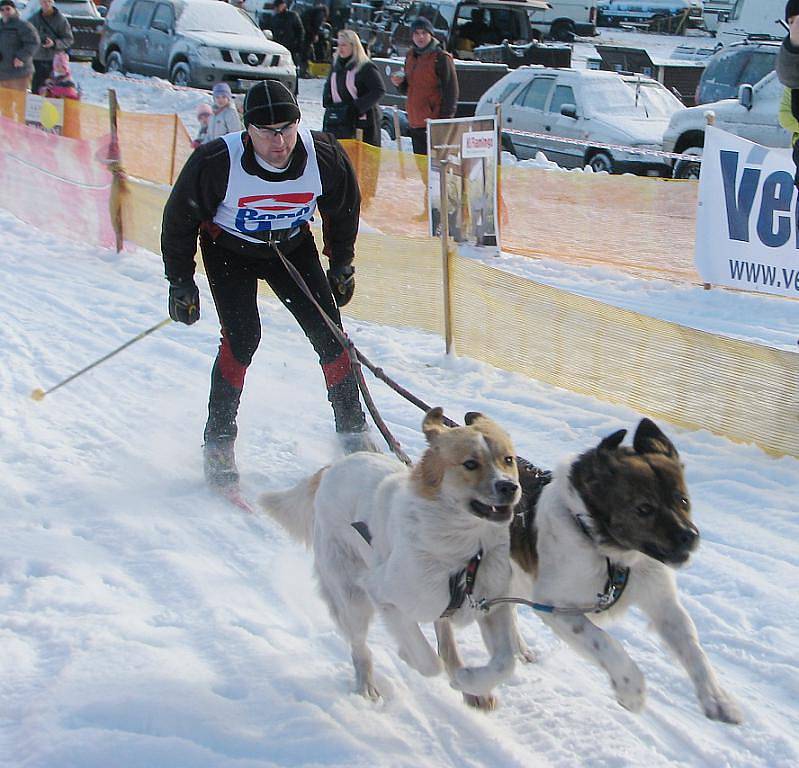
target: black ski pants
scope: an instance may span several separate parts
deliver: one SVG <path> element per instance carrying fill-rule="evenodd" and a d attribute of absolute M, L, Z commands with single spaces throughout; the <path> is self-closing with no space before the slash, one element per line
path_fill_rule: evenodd
<path fill-rule="evenodd" d="M 233 252 L 203 233 L 200 240 L 204 266 L 221 325 L 221 343 L 213 369 L 209 402 L 209 416 L 205 432 L 205 440 L 236 439 L 236 417 L 246 371 L 261 341 L 261 325 L 257 302 L 258 280 L 265 280 L 276 296 L 292 314 L 313 346 L 319 358 L 335 418 L 337 432 L 361 431 L 366 423 L 360 404 L 357 386 L 347 353 L 271 247 L 263 245 L 263 257 Z M 319 304 L 341 329 L 341 319 L 311 233 L 304 232 L 284 246 L 284 254 L 300 273 Z"/>

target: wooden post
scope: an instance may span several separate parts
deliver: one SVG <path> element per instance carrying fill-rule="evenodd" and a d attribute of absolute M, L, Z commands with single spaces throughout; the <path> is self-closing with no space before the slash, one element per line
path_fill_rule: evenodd
<path fill-rule="evenodd" d="M 501 253 L 501 213 L 502 207 L 501 168 L 502 164 L 501 160 L 502 156 L 502 127 L 501 123 L 502 113 L 502 105 L 500 101 L 495 104 L 495 111 L 497 130 L 497 155 L 496 182 L 497 186 L 496 207 L 494 211 L 494 217 L 496 241 L 497 250 Z"/>
<path fill-rule="evenodd" d="M 395 140 L 397 144 L 398 151 L 402 152 L 401 131 L 399 116 L 399 112 L 397 108 L 393 106 L 392 111 L 393 123 L 395 136 Z"/>
<path fill-rule="evenodd" d="M 440 224 L 442 255 L 442 279 L 444 315 L 445 343 L 446 354 L 451 354 L 453 344 L 451 306 L 450 256 L 449 247 L 449 218 L 447 186 L 448 162 L 445 158 L 439 162 L 440 170 Z"/>
<path fill-rule="evenodd" d="M 118 100 L 114 89 L 108 89 L 109 104 L 110 138 L 108 161 L 109 168 L 112 174 L 112 180 L 110 202 L 110 213 L 112 224 L 115 234 L 115 243 L 117 252 L 122 251 L 124 246 L 122 215 L 122 195 L 124 188 L 125 175 L 121 163 L 121 156 L 118 131 Z"/>
<path fill-rule="evenodd" d="M 715 112 L 711 110 L 705 111 L 705 121 L 708 126 L 713 126 L 715 123 Z M 711 290 L 713 284 L 705 282 L 703 285 L 704 290 Z"/>

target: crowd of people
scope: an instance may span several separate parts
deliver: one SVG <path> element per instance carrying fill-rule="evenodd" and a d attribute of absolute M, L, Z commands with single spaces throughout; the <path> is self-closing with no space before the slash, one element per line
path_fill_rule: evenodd
<path fill-rule="evenodd" d="M 69 22 L 52 0 L 40 0 L 39 8 L 28 21 L 21 18 L 14 0 L 0 0 L 0 87 L 23 91 L 55 98 L 80 99 L 79 89 L 72 78 L 68 51 L 74 40 Z"/>

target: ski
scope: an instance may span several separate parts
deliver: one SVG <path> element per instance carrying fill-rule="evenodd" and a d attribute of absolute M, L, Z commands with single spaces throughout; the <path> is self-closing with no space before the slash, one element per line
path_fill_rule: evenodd
<path fill-rule="evenodd" d="M 220 496 L 241 510 L 249 514 L 256 515 L 255 510 L 242 494 L 239 488 L 235 487 L 230 487 L 228 488 L 221 488 L 217 491 Z"/>

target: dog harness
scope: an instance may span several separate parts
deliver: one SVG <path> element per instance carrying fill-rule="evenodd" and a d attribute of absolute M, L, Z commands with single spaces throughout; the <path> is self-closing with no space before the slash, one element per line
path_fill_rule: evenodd
<path fill-rule="evenodd" d="M 450 601 L 447 607 L 441 615 L 441 618 L 450 618 L 463 604 L 468 597 L 471 607 L 482 607 L 479 603 L 475 603 L 472 598 L 476 577 L 483 555 L 482 547 L 464 568 L 450 575 L 449 581 Z M 371 546 L 372 536 L 367 524 L 361 521 L 354 521 L 351 526 L 367 543 Z"/>

